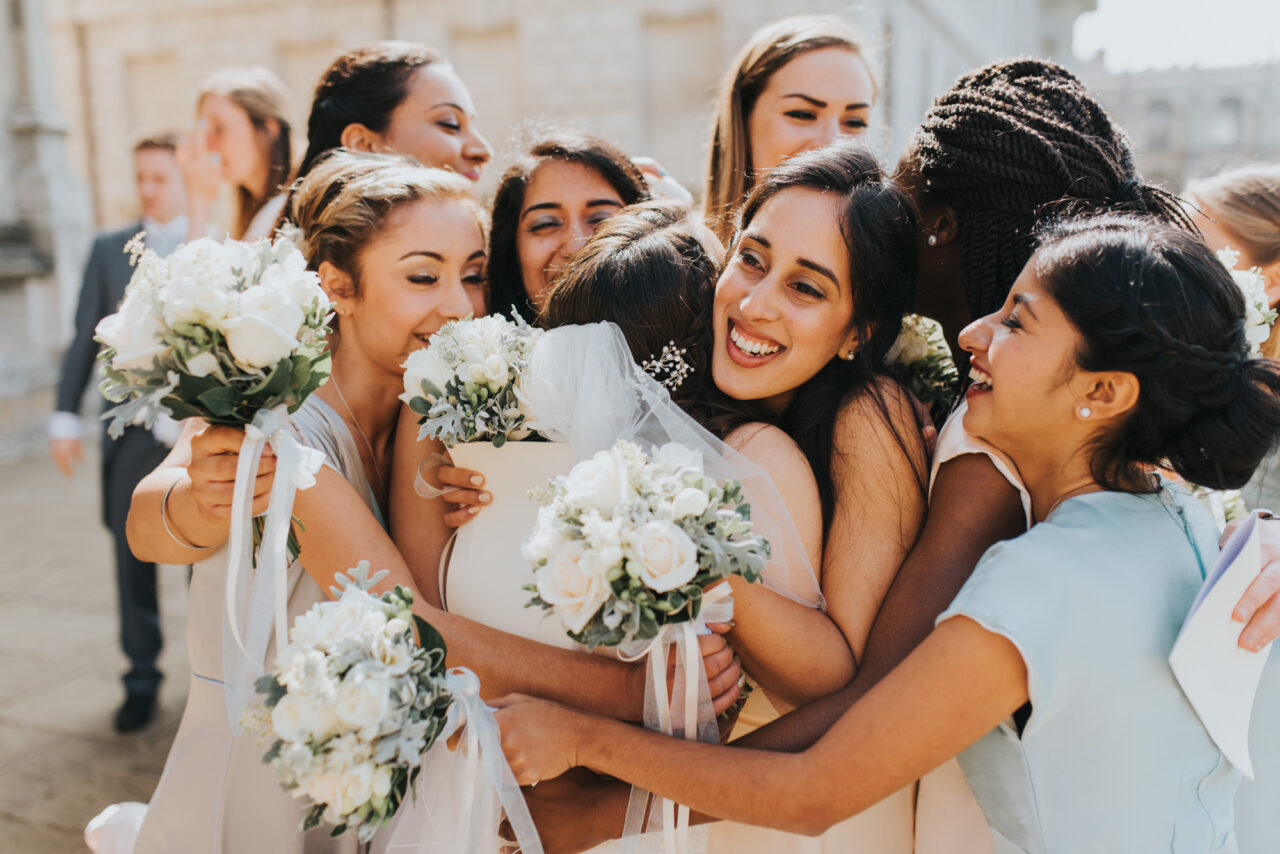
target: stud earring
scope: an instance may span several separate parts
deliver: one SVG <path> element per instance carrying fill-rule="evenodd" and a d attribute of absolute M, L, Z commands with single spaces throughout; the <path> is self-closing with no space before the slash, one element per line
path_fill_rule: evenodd
<path fill-rule="evenodd" d="M 846 352 L 841 354 L 841 358 L 846 361 L 852 361 L 855 357 L 856 353 L 852 350 Z"/>
<path fill-rule="evenodd" d="M 1079 410 L 1079 414 L 1082 419 L 1088 419 L 1092 414 L 1090 407 L 1081 407 Z"/>
<path fill-rule="evenodd" d="M 938 238 L 936 234 L 929 234 L 927 238 L 927 244 L 931 247 L 937 246 L 938 242 Z"/>

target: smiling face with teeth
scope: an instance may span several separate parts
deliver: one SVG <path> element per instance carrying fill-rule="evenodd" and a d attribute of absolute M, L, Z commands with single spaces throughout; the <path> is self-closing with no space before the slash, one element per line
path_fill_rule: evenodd
<path fill-rule="evenodd" d="M 853 297 L 848 250 L 839 226 L 840 208 L 837 198 L 806 186 L 783 189 L 763 204 L 752 219 L 743 225 L 715 293 L 713 376 L 718 389 L 738 400 L 762 400 L 774 411 L 782 411 L 797 390 L 833 359 L 854 347 Z"/>
<path fill-rule="evenodd" d="M 1088 385 L 1092 376 L 1078 367 L 1076 355 L 1082 338 L 1036 275 L 1034 256 L 1017 278 L 1001 310 L 971 323 L 959 335 L 959 344 L 971 354 L 964 426 L 967 432 L 985 440 L 1013 458 L 1020 468 L 1035 467 L 1034 461 L 1054 448 L 1078 447 L 1082 437 L 1092 432 L 1093 424 L 1079 417 L 1080 406 L 1088 404 Z"/>
<path fill-rule="evenodd" d="M 403 375 L 403 363 L 411 352 L 426 347 L 428 337 L 449 320 L 485 313 L 485 245 L 482 230 L 471 208 L 459 200 L 422 200 L 402 205 L 389 215 L 375 238 L 364 246 L 352 265 L 359 284 L 353 287 L 353 276 L 326 262 L 320 265 L 321 282 L 336 304 L 340 344 L 352 339 L 377 367 L 398 376 Z"/>

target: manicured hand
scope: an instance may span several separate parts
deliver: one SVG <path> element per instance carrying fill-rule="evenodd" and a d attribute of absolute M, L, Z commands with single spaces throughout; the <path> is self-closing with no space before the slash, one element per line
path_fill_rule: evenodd
<path fill-rule="evenodd" d="M 520 785 L 525 786 L 558 777 L 576 765 L 576 751 L 582 720 L 588 717 L 556 703 L 519 694 L 509 694 L 492 702 L 501 732 L 502 747 L 515 778 Z"/>
<path fill-rule="evenodd" d="M 67 439 L 50 439 L 50 451 L 54 461 L 59 470 L 68 477 L 73 475 L 74 465 L 83 461 L 83 450 L 81 440 L 76 438 Z"/>
<path fill-rule="evenodd" d="M 485 480 L 483 474 L 471 470 L 459 468 L 446 462 L 437 466 L 430 473 L 423 471 L 423 475 L 429 482 L 433 482 L 443 491 L 440 497 L 456 507 L 444 516 L 445 523 L 450 527 L 460 527 L 474 517 L 482 507 L 489 505 L 492 501 L 492 494 L 482 489 Z"/>
<path fill-rule="evenodd" d="M 208 425 L 194 435 L 191 440 L 192 458 L 187 470 L 190 481 L 190 494 L 202 518 L 209 521 L 229 522 L 240 448 L 244 438 L 243 431 L 231 427 Z M 253 514 L 258 515 L 267 509 L 276 466 L 276 459 L 269 445 L 263 451 L 253 488 Z"/>
<path fill-rule="evenodd" d="M 1253 652 L 1259 652 L 1280 634 L 1280 522 L 1273 520 L 1260 520 L 1259 532 L 1262 569 L 1236 605 L 1232 615 L 1233 620 L 1245 624 L 1237 642 L 1241 648 Z M 1223 533 L 1222 542 L 1226 541 L 1238 526 L 1238 521 L 1230 524 Z"/>
<path fill-rule="evenodd" d="M 731 706 L 739 697 L 742 673 L 741 662 L 724 636 L 731 628 L 731 624 L 721 623 L 708 624 L 713 634 L 698 636 L 700 650 L 715 714 L 719 715 Z M 669 669 L 669 685 L 674 676 L 674 671 Z"/>

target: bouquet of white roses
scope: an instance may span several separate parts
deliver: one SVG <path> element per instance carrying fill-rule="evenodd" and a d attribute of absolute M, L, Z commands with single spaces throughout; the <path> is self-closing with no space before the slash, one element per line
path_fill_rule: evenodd
<path fill-rule="evenodd" d="M 436 438 L 448 446 L 469 442 L 490 441 L 497 448 L 510 439 L 525 439 L 530 432 L 523 427 L 526 417 L 517 395 L 517 385 L 540 331 L 519 318 L 513 322 L 497 314 L 448 322 L 431 336 L 428 348 L 413 352 L 405 363 L 403 399 L 420 418 L 419 438 Z"/>
<path fill-rule="evenodd" d="M 293 623 L 289 644 L 278 657 L 273 671 L 259 679 L 256 689 L 267 696 L 263 704 L 248 709 L 246 723 L 275 738 L 263 761 L 271 765 L 284 789 L 313 800 L 300 829 L 308 831 L 324 820 L 334 825 L 334 837 L 353 827 L 364 842 L 394 814 L 418 775 L 420 758 L 445 729 L 446 715 L 452 700 L 445 681 L 445 643 L 429 625 L 411 613 L 412 595 L 401 586 L 379 598 L 367 592 L 386 572 L 369 577 L 367 560 L 337 581 L 345 586 L 337 600 L 319 603 Z"/>
<path fill-rule="evenodd" d="M 771 553 L 768 541 L 753 532 L 749 506 L 738 482 L 719 483 L 704 474 L 701 456 L 673 442 L 648 455 L 637 445 L 624 439 L 550 482 L 535 528 L 524 543 L 524 555 L 533 563 L 536 582 L 526 587 L 537 594 L 529 603 L 555 612 L 572 638 L 593 648 L 654 640 L 664 625 L 697 620 L 703 608 L 704 589 L 735 574 L 757 582 Z"/>
<path fill-rule="evenodd" d="M 245 712 L 246 727 L 274 740 L 262 760 L 272 767 L 283 789 L 312 800 L 299 829 L 306 832 L 324 821 L 334 826 L 331 837 L 355 828 L 359 841 L 368 842 L 417 790 L 424 767 L 431 779 L 423 781 L 425 788 L 472 789 L 463 793 L 483 812 L 485 795 L 497 796 L 526 852 L 541 852 L 532 821 L 501 750 L 496 721 L 479 696 L 479 682 L 468 669 L 445 669 L 446 643 L 431 625 L 412 613 L 412 593 L 400 586 L 378 598 L 367 591 L 387 574 L 385 570 L 370 576 L 368 560 L 336 577 L 335 600 L 320 602 L 294 622 L 290 643 L 278 657 L 273 671 L 260 679 L 256 687 L 266 700 Z M 489 812 L 490 828 L 457 815 L 448 840 L 437 815 L 402 822 L 395 836 L 414 851 L 429 837 L 437 850 L 472 850 L 496 833 L 497 811 Z M 462 730 L 458 761 L 444 748 L 436 748 L 437 765 L 426 764 L 432 748 Z M 457 762 L 484 763 L 484 774 Z"/>
<path fill-rule="evenodd" d="M 885 371 L 906 388 L 928 407 L 936 424 L 940 427 L 949 414 L 957 398 L 959 387 L 959 375 L 941 327 L 935 320 L 919 315 L 904 315 L 899 335 L 885 356 Z"/>
<path fill-rule="evenodd" d="M 1259 267 L 1242 270 L 1235 268 L 1239 261 L 1239 252 L 1228 247 L 1217 251 L 1217 257 L 1230 272 L 1236 284 L 1240 289 L 1246 305 L 1246 336 L 1251 348 L 1251 355 L 1256 358 L 1261 355 L 1261 346 L 1269 338 L 1272 325 L 1277 321 L 1277 311 L 1271 307 L 1265 288 L 1265 279 Z"/>
<path fill-rule="evenodd" d="M 111 436 L 119 436 L 126 425 L 139 421 L 149 426 L 162 411 L 180 419 L 197 415 L 215 424 L 243 427 L 252 423 L 258 412 L 283 406 L 291 413 L 329 376 L 329 357 L 324 344 L 331 305 L 315 273 L 307 270 L 304 257 L 289 240 L 221 243 L 205 238 L 186 243 L 165 259 L 144 248 L 140 235 L 127 244 L 135 269 L 118 312 L 103 319 L 96 328 L 97 338 L 105 345 L 103 394 L 112 401 L 126 401 L 109 412 Z"/>
<path fill-rule="evenodd" d="M 201 239 L 185 244 L 165 259 L 146 249 L 138 236 L 128 246 L 135 269 L 119 311 L 98 323 L 97 336 L 106 346 L 100 356 L 106 363 L 103 392 L 110 400 L 128 400 L 109 412 L 111 435 L 119 435 L 126 425 L 139 420 L 149 426 L 163 410 L 177 418 L 200 417 L 214 424 L 243 428 L 245 435 L 238 458 L 228 550 L 226 614 L 239 656 L 227 649 L 224 659 L 229 715 L 234 722 L 263 668 L 273 613 L 277 648 L 283 648 L 287 629 L 287 556 L 290 548 L 292 508 L 296 491 L 310 487 L 323 461 L 323 452 L 301 446 L 285 428 L 287 418 L 329 377 L 330 359 L 326 346 L 331 303 L 301 253 L 290 240 L 245 242 Z M 278 456 L 268 513 L 258 529 L 251 520 L 252 485 L 261 453 L 268 442 Z M 257 576 L 250 587 L 239 571 L 253 561 L 251 542 L 261 533 Z"/>

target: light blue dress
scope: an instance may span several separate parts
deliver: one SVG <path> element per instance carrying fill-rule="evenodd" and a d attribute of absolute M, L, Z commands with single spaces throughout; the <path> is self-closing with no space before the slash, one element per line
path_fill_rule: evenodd
<path fill-rule="evenodd" d="M 960 755 L 960 764 L 992 828 L 997 853 L 1051 854 L 1173 852 L 1237 852 L 1232 802 L 1241 776 L 1219 752 L 1178 686 L 1167 660 L 1181 625 L 1217 553 L 1218 531 L 1207 511 L 1183 489 L 1167 486 L 1153 496 L 1101 491 L 1068 499 L 1026 534 L 990 548 L 940 621 L 963 615 L 1012 641 L 1026 662 L 1031 711 L 1020 734 L 1010 719 Z"/>

